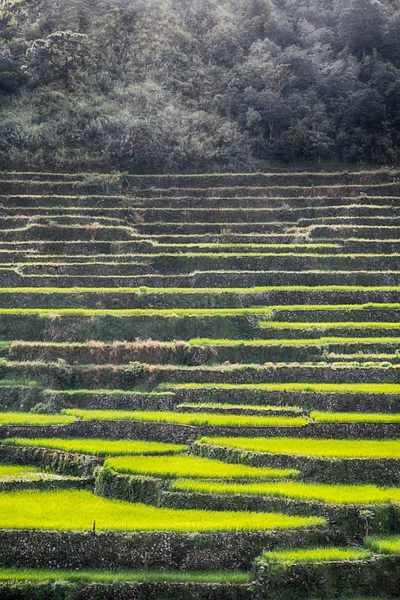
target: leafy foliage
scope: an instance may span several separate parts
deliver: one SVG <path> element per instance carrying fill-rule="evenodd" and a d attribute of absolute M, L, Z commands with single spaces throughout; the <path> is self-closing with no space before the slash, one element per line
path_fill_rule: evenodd
<path fill-rule="evenodd" d="M 320 161 L 336 159 L 350 161 L 397 162 L 400 147 L 398 98 L 400 94 L 399 10 L 394 2 L 367 0 L 336 1 L 279 0 L 200 0 L 196 2 L 120 2 L 116 0 L 44 0 L 34 3 L 4 3 L 0 16 L 0 85 L 2 110 L 0 159 L 6 167 L 52 168 L 56 167 L 151 172 L 252 169 L 269 161 Z"/>

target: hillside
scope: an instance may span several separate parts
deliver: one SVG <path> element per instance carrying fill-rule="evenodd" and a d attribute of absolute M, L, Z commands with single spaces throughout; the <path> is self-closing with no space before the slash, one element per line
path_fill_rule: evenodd
<path fill-rule="evenodd" d="M 2 172 L 0 184 L 0 440 L 0 596 L 2 600 L 119 600 L 279 600 L 371 597 L 396 598 L 400 577 L 399 243 L 399 171 L 388 170 L 316 174 L 303 172 L 212 175 L 114 176 Z"/>
<path fill-rule="evenodd" d="M 0 0 L 0 163 L 5 170 L 126 171 L 133 173 L 236 171 L 264 169 L 266 165 L 335 163 L 398 164 L 400 141 L 400 10 L 396 0 L 68 0 Z"/>

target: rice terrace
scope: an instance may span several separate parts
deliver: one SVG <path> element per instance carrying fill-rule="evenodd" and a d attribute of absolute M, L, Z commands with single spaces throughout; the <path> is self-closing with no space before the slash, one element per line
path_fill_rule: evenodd
<path fill-rule="evenodd" d="M 396 597 L 400 579 L 400 381 L 399 377 L 400 245 L 397 220 L 400 173 L 392 168 L 349 172 L 278 172 L 236 175 L 104 176 L 5 172 L 1 173 L 0 264 L 0 436 L 0 598 L 52 599 L 260 599 Z"/>
<path fill-rule="evenodd" d="M 400 600 L 400 0 L 0 0 L 0 600 Z"/>

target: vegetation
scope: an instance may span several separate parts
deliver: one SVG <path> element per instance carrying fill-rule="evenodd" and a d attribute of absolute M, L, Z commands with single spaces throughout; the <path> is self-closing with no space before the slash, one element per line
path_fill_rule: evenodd
<path fill-rule="evenodd" d="M 93 455 L 134 455 L 138 454 L 163 455 L 173 454 L 183 452 L 189 448 L 185 445 L 180 445 L 156 442 L 119 440 L 91 439 L 86 438 L 82 439 L 72 438 L 67 439 L 55 438 L 11 438 L 3 440 L 3 443 L 7 445 L 47 447 L 62 450 L 69 452 L 75 452 Z"/>
<path fill-rule="evenodd" d="M 343 561 L 364 560 L 371 558 L 371 552 L 365 549 L 359 548 L 354 548 L 323 547 L 315 548 L 269 551 L 262 554 L 262 559 L 268 562 L 281 562 L 293 564 L 299 562 Z"/>
<path fill-rule="evenodd" d="M 400 338 L 394 337 L 373 337 L 369 338 L 363 337 L 322 337 L 317 339 L 259 339 L 243 340 L 221 339 L 213 339 L 205 338 L 192 339 L 187 342 L 190 346 L 242 346 L 307 346 L 315 346 L 341 344 L 400 344 Z M 268 328 L 268 322 L 264 322 L 264 326 Z M 296 325 L 294 322 L 290 324 Z M 321 326 L 321 323 L 316 324 Z"/>
<path fill-rule="evenodd" d="M 17 380 L 3 379 L 1 380 L 0 381 L 0 386 L 7 387 L 21 386 L 22 387 L 35 387 L 39 386 L 38 382 L 29 380 Z"/>
<path fill-rule="evenodd" d="M 173 390 L 186 389 L 222 389 L 243 390 L 286 391 L 305 391 L 323 393 L 363 393 L 396 394 L 400 393 L 400 384 L 394 384 L 390 383 L 386 384 L 369 383 L 365 384 L 354 384 L 340 383 L 336 384 L 312 383 L 273 383 L 251 384 L 201 383 L 194 383 L 174 384 L 168 383 L 160 385 L 160 388 L 165 388 Z"/>
<path fill-rule="evenodd" d="M 16 569 L 0 569 L 0 581 L 9 581 L 26 582 L 30 581 L 41 582 L 53 581 L 57 582 L 62 581 L 69 581 L 82 583 L 143 582 L 205 583 L 236 584 L 244 584 L 249 582 L 250 578 L 250 574 L 245 572 L 233 571 L 184 572 L 154 571 L 118 571 L 96 570 L 70 570 Z"/>
<path fill-rule="evenodd" d="M 195 426 L 213 426 L 236 427 L 293 427 L 306 425 L 309 422 L 307 418 L 301 417 L 267 416 L 227 415 L 221 415 L 210 413 L 180 413 L 164 411 L 139 411 L 105 410 L 64 409 L 63 411 L 66 415 L 86 420 L 128 420 L 148 422 L 172 423 Z"/>
<path fill-rule="evenodd" d="M 43 414 L 16 412 L 0 412 L 0 425 L 52 425 L 72 423 L 75 419 L 73 416 L 61 415 Z"/>
<path fill-rule="evenodd" d="M 126 457 L 113 457 L 105 460 L 105 466 L 120 472 L 131 473 L 173 478 L 180 477 L 226 479 L 248 479 L 281 478 L 297 475 L 298 471 L 290 469 L 272 469 L 268 467 L 262 468 L 248 466 L 240 464 L 231 464 L 216 460 L 188 455 L 181 456 L 166 456 L 161 460 L 155 457 L 144 456 Z"/>
<path fill-rule="evenodd" d="M 400 328 L 400 324 L 392 322 L 352 322 L 354 321 L 346 322 L 314 322 L 310 323 L 294 322 L 277 322 L 267 321 L 259 323 L 260 327 L 275 329 L 297 329 L 301 330 L 318 329 L 395 329 Z"/>
<path fill-rule="evenodd" d="M 199 441 L 203 443 L 251 451 L 279 454 L 311 456 L 329 458 L 400 458 L 400 440 L 358 440 L 298 438 L 264 438 L 224 437 L 202 437 Z"/>
<path fill-rule="evenodd" d="M 400 555 L 400 536 L 392 536 L 390 537 L 374 537 L 366 538 L 364 542 L 366 546 L 375 552 L 380 552 L 388 554 Z"/>
<path fill-rule="evenodd" d="M 329 504 L 358 504 L 363 505 L 393 502 L 400 503 L 400 488 L 382 488 L 371 485 L 329 485 L 305 483 L 294 481 L 251 483 L 235 483 L 212 481 L 200 481 L 189 479 L 178 479 L 170 484 L 170 488 L 177 491 L 224 495 L 257 495 L 312 500 Z"/>
<path fill-rule="evenodd" d="M 0 493 L 0 528 L 7 529 L 87 530 L 91 530 L 95 521 L 97 530 L 138 531 L 142 530 L 191 531 L 267 530 L 307 528 L 325 524 L 324 519 L 316 517 L 298 517 L 269 513 L 256 513 L 166 509 L 101 498 L 85 491 L 70 491 L 50 492 L 27 491 L 23 492 Z"/>
<path fill-rule="evenodd" d="M 262 412 L 277 411 L 275 412 L 288 411 L 300 413 L 301 409 L 298 407 L 293 406 L 253 405 L 221 403 L 215 403 L 211 402 L 207 403 L 196 403 L 184 402 L 179 405 L 180 408 L 186 408 L 201 409 L 205 411 L 208 409 L 216 409 L 221 412 L 225 411 L 228 412 L 232 410 L 244 411 L 249 410 Z"/>
<path fill-rule="evenodd" d="M 310 415 L 313 421 L 326 423 L 335 422 L 366 422 L 377 423 L 381 422 L 385 423 L 396 423 L 400 422 L 400 414 L 396 414 L 392 413 L 388 414 L 380 413 L 338 413 L 314 411 Z"/>
<path fill-rule="evenodd" d="M 362 0 L 334 3 L 301 1 L 282 3 L 276 0 L 226 1 L 222 10 L 217 0 L 205 0 L 194 5 L 165 3 L 121 4 L 111 0 L 88 3 L 78 0 L 67 4 L 61 1 L 45 0 L 36 6 L 19 1 L 3 4 L 1 42 L 5 58 L 1 73 L 3 113 L 1 163 L 32 169 L 53 168 L 123 170 L 137 173 L 221 170 L 254 168 L 267 162 L 330 161 L 396 163 L 399 153 L 397 99 L 399 84 L 398 15 L 396 4 L 386 0 L 379 3 Z M 92 184 L 118 186 L 118 179 L 110 175 L 108 181 L 92 175 Z"/>

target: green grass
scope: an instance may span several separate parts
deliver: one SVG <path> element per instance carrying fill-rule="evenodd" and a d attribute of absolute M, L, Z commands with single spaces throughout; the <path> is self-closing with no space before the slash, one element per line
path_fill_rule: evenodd
<path fill-rule="evenodd" d="M 23 481 L 25 482 L 47 480 L 54 480 L 69 479 L 70 477 L 58 475 L 53 473 L 43 472 L 43 469 L 33 466 L 10 465 L 6 464 L 0 464 L 0 482 L 6 482 Z"/>
<path fill-rule="evenodd" d="M 133 390 L 115 389 L 75 389 L 71 390 L 45 390 L 45 392 L 54 393 L 58 395 L 62 395 L 71 396 L 88 394 L 89 395 L 139 395 L 160 397 L 173 397 L 175 393 L 165 391 L 161 392 L 157 392 L 151 391 L 146 392 Z"/>
<path fill-rule="evenodd" d="M 52 492 L 25 491 L 10 493 L 0 493 L 0 529 L 92 530 L 94 520 L 98 530 L 141 531 L 178 531 L 182 532 L 199 531 L 274 530 L 283 529 L 306 528 L 325 524 L 325 519 L 316 517 L 295 517 L 272 513 L 226 512 L 217 511 L 183 510 L 157 508 L 141 504 L 135 504 L 98 497 L 87 491 L 64 491 Z"/>
<path fill-rule="evenodd" d="M 371 551 L 361 548 L 349 548 L 327 547 L 325 548 L 315 548 L 268 551 L 262 554 L 262 559 L 267 562 L 278 562 L 294 564 L 300 562 L 313 562 L 313 563 L 329 561 L 350 561 L 365 560 L 371 558 Z"/>
<path fill-rule="evenodd" d="M 0 314 L 9 315 L 25 315 L 25 314 L 46 316 L 55 314 L 63 316 L 98 316 L 111 314 L 117 316 L 162 316 L 166 317 L 187 316 L 236 316 L 258 314 L 264 315 L 270 313 L 270 308 L 255 308 L 208 308 L 160 309 L 97 309 L 65 308 L 46 308 L 42 309 L 28 308 L 11 308 L 7 309 L 0 308 Z"/>
<path fill-rule="evenodd" d="M 235 571 L 184 572 L 152 571 L 125 571 L 85 570 L 79 571 L 75 570 L 13 569 L 0 569 L 0 581 L 37 582 L 58 581 L 67 581 L 83 583 L 101 583 L 124 582 L 138 583 L 143 582 L 205 583 L 238 584 L 244 584 L 249 583 L 251 577 L 250 573 Z"/>
<path fill-rule="evenodd" d="M 400 328 L 400 322 L 355 322 L 351 321 L 345 322 L 284 322 L 262 321 L 257 324 L 262 328 L 279 329 L 310 330 L 313 329 L 395 329 Z"/>
<path fill-rule="evenodd" d="M 38 467 L 30 466 L 14 465 L 4 464 L 0 464 L 0 478 L 6 477 L 10 475 L 23 475 L 29 473 L 36 472 L 40 472 L 40 469 Z"/>
<path fill-rule="evenodd" d="M 400 337 L 373 337 L 369 338 L 363 337 L 352 338 L 348 337 L 324 337 L 316 339 L 260 339 L 242 340 L 199 338 L 190 339 L 187 343 L 192 346 L 267 346 L 316 346 L 334 344 L 342 344 L 346 345 L 351 344 L 400 344 Z M 269 322 L 264 322 L 266 327 Z"/>
<path fill-rule="evenodd" d="M 378 552 L 386 554 L 393 554 L 400 555 L 400 536 L 390 536 L 388 537 L 372 537 L 364 539 L 364 544 L 370 549 L 375 552 Z"/>
<path fill-rule="evenodd" d="M 109 458 L 105 461 L 105 466 L 112 468 L 120 472 L 131 473 L 173 478 L 180 477 L 220 479 L 246 479 L 281 478 L 298 475 L 298 471 L 289 469 L 272 469 L 268 467 L 253 467 L 240 464 L 231 464 L 217 460 L 188 455 L 180 456 L 164 456 L 161 461 L 158 457 L 144 456 L 126 457 L 122 456 Z"/>
<path fill-rule="evenodd" d="M 17 412 L 0 412 L 0 425 L 47 425 L 66 424 L 71 423 L 76 419 L 72 416 L 64 415 L 55 415 L 41 414 Z"/>
<path fill-rule="evenodd" d="M 222 288 L 168 287 L 163 288 L 142 286 L 143 287 L 124 287 L 120 288 L 100 287 L 93 287 L 57 288 L 53 287 L 33 288 L 22 287 L 12 288 L 0 288 L 0 293 L 5 292 L 9 293 L 32 292 L 34 288 L 35 292 L 66 293 L 136 293 L 159 294 L 220 294 L 233 293 L 254 294 L 265 293 L 273 291 L 388 291 L 400 291 L 400 286 L 387 286 L 333 285 L 310 286 L 300 285 L 285 285 L 281 286 L 259 286 L 238 288 L 220 287 Z M 187 253 L 184 257 L 193 257 L 200 258 L 205 256 L 220 258 L 224 256 L 220 253 L 213 254 L 195 253 Z M 225 256 L 231 258 L 235 256 L 246 257 L 254 257 L 258 254 L 250 253 L 235 254 L 229 253 Z M 159 254 L 164 258 L 168 256 L 181 256 L 181 253 L 169 255 L 167 254 Z M 153 254 L 140 256 L 152 259 L 158 255 Z M 266 256 L 264 253 L 259 256 Z"/>
<path fill-rule="evenodd" d="M 400 440 L 351 440 L 300 438 L 264 438 L 202 437 L 199 442 L 242 450 L 275 454 L 296 455 L 329 458 L 389 458 L 400 459 Z"/>
<path fill-rule="evenodd" d="M 309 419 L 302 417 L 259 416 L 231 415 L 222 415 L 210 413 L 181 413 L 169 411 L 136 411 L 114 410 L 93 410 L 77 409 L 64 409 L 63 413 L 69 416 L 79 418 L 85 420 L 128 420 L 146 422 L 170 423 L 194 426 L 214 426 L 237 427 L 274 427 L 303 426 L 309 423 Z"/>
<path fill-rule="evenodd" d="M 27 380 L 20 380 L 2 379 L 4 380 L 0 380 L 0 386 L 5 387 L 38 387 L 39 383 L 35 381 Z"/>
<path fill-rule="evenodd" d="M 20 480 L 28 481 L 37 480 L 45 478 L 56 478 L 60 479 L 61 477 L 55 475 L 42 473 L 40 468 L 33 466 L 10 465 L 6 464 L 0 464 L 0 482 L 17 481 L 22 481 Z"/>
<path fill-rule="evenodd" d="M 350 413 L 328 412 L 312 411 L 310 416 L 315 422 L 328 423 L 338 422 L 341 423 L 348 422 L 393 423 L 400 423 L 400 414 L 368 413 Z"/>
<path fill-rule="evenodd" d="M 294 406 L 288 406 L 249 405 L 241 404 L 219 403 L 193 403 L 185 402 L 180 404 L 179 403 L 179 407 L 188 408 L 215 409 L 228 412 L 231 410 L 251 410 L 263 412 L 276 411 L 291 411 L 301 413 L 301 408 Z"/>
<path fill-rule="evenodd" d="M 3 441 L 4 444 L 23 446 L 31 446 L 53 448 L 67 451 L 93 455 L 132 455 L 139 454 L 162 455 L 173 454 L 186 451 L 189 446 L 165 443 L 136 440 L 133 441 L 121 440 L 87 439 L 35 438 L 10 438 Z"/>
<path fill-rule="evenodd" d="M 170 489 L 178 491 L 223 495 L 257 495 L 290 498 L 304 500 L 312 500 L 329 504 L 339 504 L 343 505 L 352 504 L 364 505 L 393 502 L 400 503 L 400 488 L 383 488 L 372 485 L 333 485 L 315 484 L 292 481 L 252 483 L 234 483 L 214 481 L 199 481 L 188 479 L 178 479 L 170 484 Z"/>
<path fill-rule="evenodd" d="M 159 389 L 165 389 L 177 390 L 184 389 L 197 389 L 201 390 L 214 389 L 250 390 L 273 391 L 287 391 L 339 393 L 379 393 L 396 394 L 400 393 L 400 384 L 394 384 L 390 383 L 384 384 L 371 383 L 359 384 L 347 384 L 349 383 L 337 384 L 311 383 L 306 382 L 304 383 L 272 383 L 250 384 L 200 383 L 185 383 L 181 384 L 169 383 L 160 384 Z"/>

